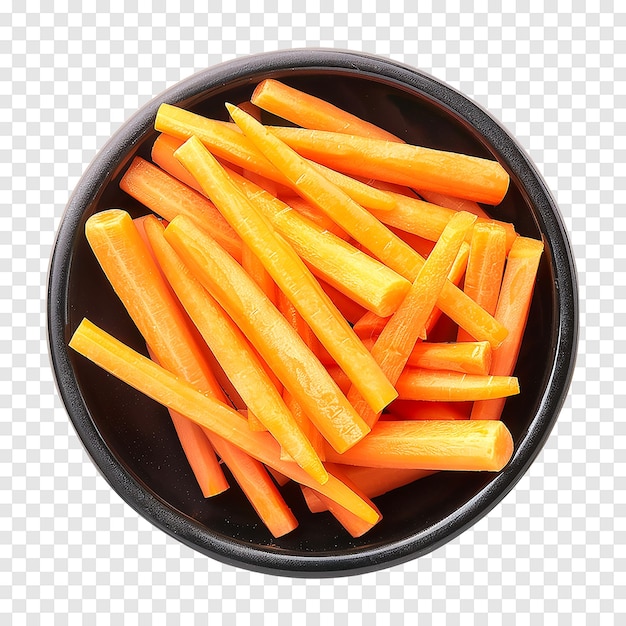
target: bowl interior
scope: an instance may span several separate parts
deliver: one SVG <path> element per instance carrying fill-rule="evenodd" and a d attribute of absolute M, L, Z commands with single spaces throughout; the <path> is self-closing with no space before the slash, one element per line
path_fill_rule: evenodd
<path fill-rule="evenodd" d="M 80 399 L 72 405 L 82 404 L 88 417 L 77 428 L 103 473 L 111 480 L 110 472 L 122 472 L 154 498 L 156 509 L 169 511 L 170 517 L 155 522 L 173 533 L 169 520 L 176 518 L 176 535 L 186 543 L 215 557 L 256 569 L 330 572 L 343 570 L 336 558 L 347 557 L 351 567 L 367 569 L 429 551 L 483 515 L 511 488 L 535 454 L 526 446 L 540 446 L 555 416 L 536 417 L 549 392 L 557 349 L 561 311 L 556 291 L 556 264 L 549 243 L 542 262 L 518 368 L 522 394 L 508 401 L 502 418 L 511 431 L 518 451 L 510 466 L 499 475 L 487 473 L 440 473 L 376 499 L 384 516 L 382 522 L 362 538 L 352 539 L 328 513 L 312 515 L 306 508 L 297 487 L 290 485 L 283 490 L 300 523 L 297 531 L 275 540 L 260 522 L 236 485 L 220 496 L 206 500 L 202 496 L 183 456 L 167 411 L 69 350 L 67 354 Z M 238 103 L 247 100 L 258 80 L 270 75 L 332 102 L 416 144 L 487 157 L 498 156 L 508 168 L 507 157 L 461 114 L 427 93 L 390 77 L 339 67 L 319 67 L 243 71 L 230 82 L 203 90 L 195 87 L 182 99 L 168 99 L 195 112 L 227 120 L 224 102 Z M 135 154 L 148 158 L 155 135 L 149 114 L 135 124 L 136 140 L 116 149 L 116 157 L 107 169 L 90 174 L 99 181 L 92 200 L 84 207 L 67 242 L 64 281 L 63 333 L 65 342 L 85 316 L 115 336 L 145 354 L 144 344 L 95 260 L 83 234 L 85 220 L 94 213 L 112 207 L 122 207 L 137 217 L 147 211 L 119 189 L 119 180 Z M 502 205 L 490 210 L 494 217 L 513 222 L 520 234 L 541 238 L 546 236 L 546 216 L 533 202 L 519 172 L 510 168 L 511 187 Z M 144 515 L 146 507 L 133 496 L 123 496 Z M 101 441 L 101 452 L 93 453 L 88 439 Z M 108 454 L 119 467 L 111 469 L 101 459 Z M 77 425 L 76 409 L 67 407 Z M 180 528 L 191 528 L 187 536 Z"/>

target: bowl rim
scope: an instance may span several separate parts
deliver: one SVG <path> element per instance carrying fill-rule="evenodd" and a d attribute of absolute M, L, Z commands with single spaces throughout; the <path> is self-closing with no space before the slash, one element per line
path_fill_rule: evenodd
<path fill-rule="evenodd" d="M 568 394 L 574 370 L 578 339 L 578 285 L 572 247 L 559 209 L 542 177 L 523 148 L 493 116 L 468 97 L 425 72 L 391 59 L 362 52 L 321 48 L 303 48 L 260 53 L 223 62 L 196 73 L 167 89 L 144 105 L 119 128 L 94 157 L 70 196 L 57 231 L 48 271 L 47 303 L 48 347 L 56 386 L 71 421 L 86 451 L 102 475 L 124 501 L 154 525 L 184 544 L 218 561 L 257 572 L 296 577 L 328 577 L 360 574 L 394 566 L 424 556 L 456 537 L 489 513 L 514 487 L 543 448 Z M 543 221 L 542 227 L 551 243 L 546 252 L 552 256 L 555 283 L 555 311 L 559 321 L 555 357 L 547 385 L 532 426 L 521 441 L 507 467 L 461 508 L 428 529 L 398 542 L 340 552 L 294 554 L 223 539 L 150 492 L 129 474 L 100 436 L 82 396 L 69 358 L 67 318 L 69 309 L 68 294 L 72 248 L 84 209 L 96 198 L 121 157 L 152 128 L 152 121 L 161 102 L 176 104 L 208 89 L 215 89 L 235 79 L 244 80 L 286 71 L 346 72 L 395 84 L 441 105 L 460 120 L 475 127 L 502 163 L 522 181 L 525 192 Z"/>

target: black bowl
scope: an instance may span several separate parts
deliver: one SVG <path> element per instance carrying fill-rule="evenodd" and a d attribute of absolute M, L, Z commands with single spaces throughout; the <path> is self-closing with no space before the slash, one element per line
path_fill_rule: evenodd
<path fill-rule="evenodd" d="M 274 574 L 321 577 L 363 573 L 402 563 L 428 553 L 458 535 L 490 511 L 516 484 L 544 445 L 567 394 L 573 370 L 578 332 L 577 287 L 572 253 L 557 206 L 532 162 L 508 132 L 478 105 L 432 77 L 402 64 L 365 54 L 327 50 L 290 50 L 252 56 L 224 63 L 186 79 L 147 104 L 118 131 L 94 159 L 70 199 L 58 233 L 50 267 L 48 292 L 49 342 L 57 386 L 75 428 L 91 458 L 118 494 L 145 518 L 186 545 L 223 562 Z M 546 245 L 518 368 L 523 393 L 507 402 L 503 418 L 515 441 L 514 457 L 501 473 L 439 473 L 377 499 L 385 519 L 361 539 L 352 539 L 328 513 L 312 515 L 305 507 L 297 487 L 283 489 L 300 523 L 298 530 L 274 540 L 236 487 L 210 501 L 202 498 L 178 444 L 166 411 L 68 349 L 68 340 L 84 316 L 144 353 L 143 342 L 97 265 L 84 236 L 84 221 L 94 213 L 112 207 L 124 207 L 134 216 L 146 211 L 118 189 L 119 180 L 135 154 L 147 157 L 156 134 L 152 126 L 159 103 L 169 102 L 206 115 L 226 119 L 225 101 L 237 103 L 248 99 L 257 82 L 271 76 L 326 99 L 416 144 L 498 159 L 511 175 L 511 186 L 504 201 L 492 211 L 494 217 L 513 222 L 519 234 L 543 239 Z"/>

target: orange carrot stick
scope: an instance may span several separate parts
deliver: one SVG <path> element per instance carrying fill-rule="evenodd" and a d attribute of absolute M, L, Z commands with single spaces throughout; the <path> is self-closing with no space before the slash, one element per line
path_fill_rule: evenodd
<path fill-rule="evenodd" d="M 298 525 L 297 520 L 281 494 L 265 466 L 255 458 L 220 437 L 213 435 L 217 449 L 223 453 L 223 458 L 240 487 L 259 516 L 275 538 L 281 537 L 295 529 Z"/>
<path fill-rule="evenodd" d="M 334 219 L 339 225 L 385 264 L 413 282 L 424 262 L 423 258 L 386 228 L 379 220 L 355 202 L 329 181 L 314 170 L 301 158 L 251 117 L 227 104 L 232 116 L 251 140 L 298 187 L 298 193 L 304 196 Z M 499 345 L 506 335 L 506 330 L 474 302 L 451 284 L 447 283 L 442 290 L 438 306 L 468 331 L 471 325 L 480 335 L 477 340 L 488 340 L 494 345 Z"/>
<path fill-rule="evenodd" d="M 154 142 L 152 147 L 151 154 L 152 161 L 163 170 L 183 183 L 202 194 L 202 188 L 195 179 L 174 156 L 174 153 L 184 141 L 161 132 L 157 137 Z"/>
<path fill-rule="evenodd" d="M 213 240 L 186 217 L 180 216 L 172 221 L 165 232 L 167 239 L 196 277 L 221 305 L 240 328 L 291 394 L 299 403 L 329 443 L 339 450 L 344 450 L 364 436 L 369 429 L 340 391 L 324 367 L 280 313 L 238 264 Z"/>
<path fill-rule="evenodd" d="M 336 308 L 320 287 L 315 278 L 290 245 L 285 242 L 235 185 L 229 176 L 197 138 L 191 137 L 175 154 L 194 175 L 230 224 L 261 261 L 280 289 L 290 300 L 334 359 L 342 366 L 353 382 L 359 389 L 368 403 L 380 410 L 395 398 L 395 391 L 374 360 Z"/>
<path fill-rule="evenodd" d="M 472 406 L 473 402 L 437 402 L 421 400 L 408 400 L 398 399 L 388 407 L 388 412 L 387 417 L 393 421 L 398 419 L 417 420 L 453 420 L 468 419 Z"/>
<path fill-rule="evenodd" d="M 327 466 L 335 472 L 339 466 L 342 472 L 342 478 L 349 479 L 351 485 L 360 490 L 361 494 L 371 499 L 383 495 L 388 492 L 434 474 L 432 470 L 387 468 L 344 465 L 333 463 Z M 308 506 L 312 513 L 324 511 L 326 507 L 317 496 L 315 490 L 303 486 L 302 491 Z"/>
<path fill-rule="evenodd" d="M 427 369 L 456 371 L 463 373 L 482 375 L 488 375 L 490 368 L 492 351 L 489 342 L 417 342 L 408 357 L 407 364 L 409 366 Z M 372 348 L 375 342 L 374 338 L 362 340 L 368 349 Z"/>
<path fill-rule="evenodd" d="M 220 364 L 248 407 L 299 465 L 319 482 L 327 480 L 327 474 L 310 443 L 283 402 L 282 398 L 244 336 L 222 309 L 194 277 L 165 239 L 162 226 L 154 218 L 145 222 L 146 232 L 162 269 L 181 302 Z"/>
<path fill-rule="evenodd" d="M 475 224 L 473 231 L 464 283 L 463 291 L 489 313 L 494 316 L 501 285 L 506 258 L 506 234 L 503 228 L 497 223 L 484 222 Z M 457 337 L 458 341 L 471 341 L 473 337 L 463 329 L 459 329 Z"/>
<path fill-rule="evenodd" d="M 449 194 L 478 202 L 496 205 L 502 201 L 508 189 L 509 176 L 502 166 L 496 161 L 412 145 L 325 131 L 272 126 L 268 129 L 304 157 L 345 173 L 357 176 L 374 178 L 412 187 Z"/>
<path fill-rule="evenodd" d="M 420 196 L 428 202 L 457 211 L 465 211 L 470 212 L 484 219 L 490 219 L 489 215 L 475 202 L 445 194 L 426 190 L 417 190 Z"/>
<path fill-rule="evenodd" d="M 120 342 L 87 320 L 83 320 L 74 333 L 69 343 L 70 347 L 102 368 L 156 401 L 184 415 L 245 451 L 254 458 L 298 482 L 315 488 L 365 520 L 372 522 L 378 519 L 378 512 L 331 474 L 325 484 L 321 485 L 294 463 L 280 460 L 280 446 L 270 434 L 250 431 L 246 422 L 236 411 L 225 404 L 199 391 L 193 386 Z M 497 425 L 501 422 L 489 422 Z"/>
<path fill-rule="evenodd" d="M 339 454 L 332 450 L 327 450 L 327 457 L 330 462 L 373 467 L 438 470 L 485 471 L 499 471 L 508 463 L 513 451 L 512 436 L 502 421 L 470 421 L 472 420 L 416 421 L 379 421 L 368 437 L 343 454 Z"/>
<path fill-rule="evenodd" d="M 278 292 L 276 284 L 271 276 L 249 246 L 244 244 L 242 247 L 242 267 L 259 286 L 273 304 L 277 303 Z"/>
<path fill-rule="evenodd" d="M 211 202 L 173 177 L 147 161 L 136 157 L 120 182 L 120 188 L 143 204 L 155 213 L 170 222 L 178 213 L 190 216 L 205 228 L 209 227 L 213 235 L 227 251 L 239 261 L 241 260 L 241 243 L 240 239 Z"/>
<path fill-rule="evenodd" d="M 345 295 L 327 282 L 320 279 L 319 282 L 320 286 L 335 305 L 345 320 L 352 324 L 362 317 L 366 313 L 366 309 L 361 305 Z"/>
<path fill-rule="evenodd" d="M 509 253 L 495 315 L 510 330 L 507 339 L 498 350 L 494 351 L 490 373 L 494 375 L 511 375 L 514 371 L 521 345 L 530 309 L 539 264 L 543 250 L 543 242 L 531 238 L 519 237 L 513 245 Z M 475 403 L 470 419 L 499 419 L 504 405 L 504 400 Z"/>
<path fill-rule="evenodd" d="M 392 384 L 396 383 L 434 307 L 467 232 L 476 219 L 474 215 L 460 211 L 452 217 L 400 306 L 390 318 L 371 349 L 372 355 Z M 364 402 L 354 386 L 348 393 L 348 399 L 371 427 L 376 421 L 378 416 Z"/>
<path fill-rule="evenodd" d="M 197 136 L 217 158 L 223 159 L 246 170 L 254 172 L 287 187 L 294 187 L 238 129 L 236 125 L 207 118 L 165 103 L 159 107 L 155 121 L 155 129 L 184 141 L 192 136 Z M 319 165 L 312 166 L 321 171 L 356 201 L 362 203 L 368 208 L 383 210 L 393 208 L 393 199 L 352 178 Z"/>
<path fill-rule="evenodd" d="M 251 102 L 263 109 L 293 123 L 306 128 L 321 128 L 327 130 L 393 141 L 395 137 L 373 124 L 367 122 L 335 106 L 324 100 L 303 92 L 273 79 L 266 79 L 257 86 L 251 98 Z"/>
<path fill-rule="evenodd" d="M 386 316 L 394 312 L 408 291 L 410 284 L 407 280 L 383 264 L 305 218 L 292 208 L 255 185 L 234 173 L 230 173 L 231 178 L 260 212 L 268 218 L 274 227 L 290 244 L 315 275 L 324 280 L 364 307 L 382 316 Z"/>
<path fill-rule="evenodd" d="M 313 206 L 312 204 L 298 196 L 291 196 L 283 200 L 287 205 L 296 211 L 301 215 L 316 224 L 321 228 L 344 240 L 348 240 L 350 237 L 336 222 Z"/>
<path fill-rule="evenodd" d="M 444 401 L 472 401 L 506 397 L 518 394 L 520 390 L 518 378 L 509 376 L 504 376 L 464 374 L 459 372 L 430 370 L 419 368 L 407 368 L 401 374 L 396 384 L 400 399 L 411 400 Z"/>

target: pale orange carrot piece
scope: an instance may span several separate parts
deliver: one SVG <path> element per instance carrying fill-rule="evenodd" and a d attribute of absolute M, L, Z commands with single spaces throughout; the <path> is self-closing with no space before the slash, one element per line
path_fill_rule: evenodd
<path fill-rule="evenodd" d="M 458 372 L 417 368 L 406 368 L 399 377 L 396 386 L 399 394 L 399 398 L 409 400 L 446 401 L 473 401 L 507 397 L 520 393 L 519 381 L 516 377 L 506 376 L 464 374 Z"/>
<path fill-rule="evenodd" d="M 463 288 L 465 293 L 475 301 L 490 314 L 494 316 L 501 285 L 506 258 L 506 234 L 503 228 L 497 223 L 484 222 L 475 224 L 473 231 Z M 457 337 L 458 341 L 471 341 L 473 337 L 463 329 L 459 329 Z"/>
<path fill-rule="evenodd" d="M 228 174 L 258 210 L 269 219 L 273 226 L 289 243 L 316 276 L 324 280 L 364 307 L 382 316 L 386 316 L 395 311 L 408 291 L 411 284 L 406 279 L 378 261 L 304 217 L 280 200 L 272 196 L 256 185 L 233 173 Z"/>
<path fill-rule="evenodd" d="M 392 384 L 396 383 L 434 307 L 467 232 L 477 219 L 474 215 L 460 211 L 452 217 L 401 304 L 391 317 L 374 343 L 371 350 L 372 355 Z M 379 417 L 361 398 L 357 389 L 353 387 L 348 394 L 348 399 L 371 427 Z"/>
<path fill-rule="evenodd" d="M 330 473 L 327 483 L 321 485 L 295 463 L 280 461 L 280 446 L 270 434 L 254 432 L 249 429 L 246 421 L 232 408 L 210 396 L 206 395 L 193 386 L 117 340 L 85 318 L 75 331 L 69 343 L 70 347 L 116 377 L 158 402 L 180 413 L 245 451 L 254 458 L 298 482 L 315 488 L 365 520 L 372 522 L 378 520 L 378 512 Z M 502 422 L 489 422 L 496 425 Z"/>
<path fill-rule="evenodd" d="M 208 234 L 197 227 L 188 217 L 180 216 L 172 221 L 165 232 L 166 237 L 196 277 L 228 313 L 291 394 L 299 403 L 329 443 L 339 450 L 345 450 L 365 435 L 369 429 L 340 391 L 324 367 L 291 326 L 247 274 Z"/>
<path fill-rule="evenodd" d="M 422 257 L 385 227 L 380 221 L 312 168 L 292 150 L 266 129 L 249 116 L 227 104 L 232 117 L 256 146 L 298 187 L 299 192 L 331 217 L 347 232 L 386 265 L 412 282 L 425 261 Z M 506 335 L 506 330 L 474 302 L 451 284 L 447 283 L 442 290 L 438 306 L 463 327 L 472 326 L 480 335 L 477 340 L 488 340 L 494 345 L 499 345 Z"/>
<path fill-rule="evenodd" d="M 192 136 L 176 153 L 177 157 L 192 172 L 227 220 L 246 244 L 251 248 L 270 274 L 279 288 L 290 300 L 334 359 L 341 365 L 369 404 L 379 411 L 396 397 L 395 391 L 374 360 L 336 308 L 320 287 L 318 282 L 294 250 L 267 222 L 198 139 Z M 258 124 L 252 117 L 247 118 Z"/>
<path fill-rule="evenodd" d="M 417 146 L 327 131 L 272 126 L 268 129 L 304 157 L 345 173 L 362 177 L 370 177 L 425 190 L 435 191 L 493 205 L 500 204 L 508 189 L 509 177 L 506 171 L 497 161 Z"/>
<path fill-rule="evenodd" d="M 513 454 L 512 436 L 503 422 L 484 420 L 453 420 L 431 421 L 378 421 L 369 436 L 342 455 L 332 450 L 327 450 L 327 457 L 330 462 L 373 467 L 437 470 L 476 471 L 501 471 Z"/>
<path fill-rule="evenodd" d="M 216 358 L 248 407 L 297 463 L 320 483 L 327 479 L 327 475 L 318 456 L 283 401 L 281 396 L 245 337 L 219 305 L 194 277 L 164 237 L 162 225 L 154 218 L 145 222 L 146 232 L 159 263 L 170 284 Z"/>
<path fill-rule="evenodd" d="M 333 105 L 327 101 L 301 91 L 273 79 L 267 79 L 258 84 L 251 98 L 251 102 L 263 109 L 293 123 L 306 128 L 321 128 L 325 130 L 377 138 L 392 141 L 396 139 L 393 135 L 368 122 Z"/>
<path fill-rule="evenodd" d="M 228 252 L 239 261 L 241 260 L 241 241 L 212 203 L 206 198 L 149 162 L 136 157 L 120 181 L 120 188 L 169 222 L 178 214 L 190 216 L 205 228 L 210 228 L 213 235 Z"/>
<path fill-rule="evenodd" d="M 411 420 L 453 420 L 468 419 L 472 408 L 472 402 L 440 402 L 420 400 L 408 400 L 398 399 L 391 404 L 388 408 L 388 413 L 383 414 L 387 419 L 394 420 L 402 419 Z"/>
<path fill-rule="evenodd" d="M 530 309 L 538 270 L 544 246 L 542 241 L 520 236 L 513 245 L 509 253 L 495 314 L 509 330 L 509 335 L 501 347 L 494 351 L 490 373 L 494 375 L 511 375 L 515 369 Z M 475 403 L 470 419 L 487 419 L 496 420 L 500 418 L 505 403 L 503 399 Z"/>

